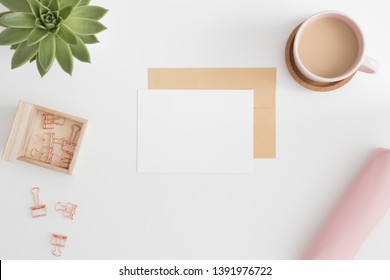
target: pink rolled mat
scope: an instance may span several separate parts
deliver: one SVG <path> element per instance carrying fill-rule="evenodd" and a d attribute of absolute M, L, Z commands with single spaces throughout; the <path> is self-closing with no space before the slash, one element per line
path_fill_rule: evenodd
<path fill-rule="evenodd" d="M 390 150 L 382 149 L 376 149 L 376 151 L 358 177 L 349 189 L 316 238 L 304 255 L 302 259 L 353 259 L 355 255 L 364 242 L 386 212 L 390 206 Z"/>

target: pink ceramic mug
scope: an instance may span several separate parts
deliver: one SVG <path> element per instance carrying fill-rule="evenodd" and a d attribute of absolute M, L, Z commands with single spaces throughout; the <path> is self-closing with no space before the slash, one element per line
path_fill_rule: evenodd
<path fill-rule="evenodd" d="M 369 57 L 365 56 L 365 41 L 361 30 L 355 21 L 348 16 L 338 11 L 323 11 L 312 16 L 302 23 L 296 34 L 293 47 L 293 51 L 294 61 L 300 73 L 310 80 L 317 82 L 328 83 L 340 81 L 347 78 L 352 75 L 358 70 L 367 73 L 376 73 L 378 69 L 379 63 L 375 60 Z M 354 52 L 352 59 L 345 68 L 339 70 L 343 72 L 335 75 L 323 75 L 318 72 L 313 71 L 314 67 L 309 67 L 309 63 L 315 63 L 316 54 L 319 59 L 323 59 L 324 63 L 330 64 L 333 60 L 327 58 L 326 48 L 330 49 L 342 46 L 344 50 L 330 54 L 328 55 L 333 58 L 337 65 L 343 58 L 344 53 L 351 56 L 352 50 L 349 52 L 345 42 L 347 35 L 352 35 L 348 37 L 354 37 L 354 41 L 351 46 Z M 328 34 L 332 31 L 329 26 L 324 26 L 327 22 L 331 24 L 339 24 L 352 34 L 350 34 Z M 327 39 L 325 32 L 334 40 L 340 39 L 340 41 L 332 41 Z M 310 46 L 310 36 L 307 40 L 309 32 L 313 32 L 312 41 Z M 323 26 L 313 31 L 315 24 Z M 337 28 L 333 31 L 339 33 L 343 28 Z M 303 40 L 309 41 L 304 49 Z M 325 34 L 318 34 L 323 31 Z M 327 65 L 328 68 L 333 65 Z M 306 59 L 306 63 L 302 62 Z M 309 53 L 307 56 L 305 52 Z"/>

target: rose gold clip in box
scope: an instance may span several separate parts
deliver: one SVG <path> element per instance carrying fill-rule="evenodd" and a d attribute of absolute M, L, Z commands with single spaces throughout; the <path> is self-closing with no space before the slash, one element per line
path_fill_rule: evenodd
<path fill-rule="evenodd" d="M 40 189 L 36 187 L 32 189 L 32 192 L 34 201 L 34 205 L 35 206 L 31 207 L 31 214 L 33 218 L 35 218 L 42 217 L 47 215 L 47 210 L 46 205 L 42 205 L 40 202 L 40 193 L 39 195 Z"/>
<path fill-rule="evenodd" d="M 54 170 L 70 174 L 72 173 L 79 152 L 80 146 L 87 124 L 87 120 L 32 104 L 20 101 L 11 132 L 3 155 L 3 159 L 9 161 L 20 160 Z"/>
<path fill-rule="evenodd" d="M 63 126 L 65 123 L 65 118 L 61 117 L 51 114 L 44 114 L 43 117 L 43 129 L 55 129 L 53 128 L 57 125 Z"/>

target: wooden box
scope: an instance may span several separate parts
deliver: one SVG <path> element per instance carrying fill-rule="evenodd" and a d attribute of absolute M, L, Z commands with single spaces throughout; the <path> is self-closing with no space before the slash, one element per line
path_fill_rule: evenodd
<path fill-rule="evenodd" d="M 24 161 L 54 170 L 70 174 L 72 173 L 77 157 L 82 139 L 87 125 L 87 120 L 39 106 L 21 101 L 18 108 L 9 138 L 3 156 L 3 160 L 12 161 L 16 159 Z"/>

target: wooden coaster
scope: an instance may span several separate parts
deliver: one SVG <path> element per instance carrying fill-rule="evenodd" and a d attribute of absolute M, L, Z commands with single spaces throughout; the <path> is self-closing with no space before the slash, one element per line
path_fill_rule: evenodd
<path fill-rule="evenodd" d="M 287 67 L 291 75 L 299 84 L 308 89 L 315 91 L 321 92 L 325 92 L 335 90 L 345 85 L 352 79 L 356 72 L 343 80 L 337 82 L 325 83 L 317 82 L 310 80 L 302 75 L 299 71 L 294 61 L 293 54 L 293 45 L 296 33 L 300 25 L 298 25 L 292 32 L 289 37 L 286 44 L 285 53 L 285 59 Z"/>

